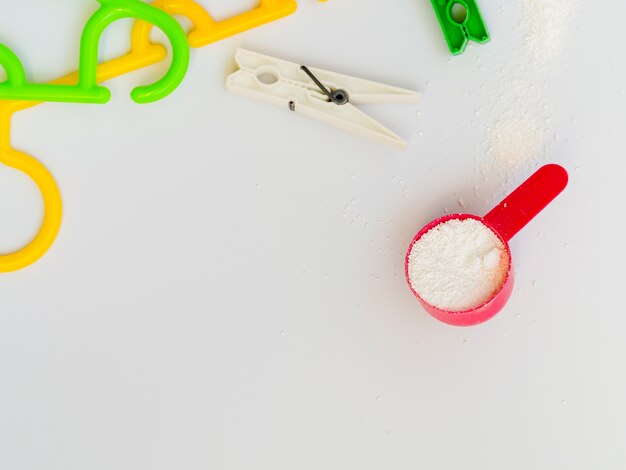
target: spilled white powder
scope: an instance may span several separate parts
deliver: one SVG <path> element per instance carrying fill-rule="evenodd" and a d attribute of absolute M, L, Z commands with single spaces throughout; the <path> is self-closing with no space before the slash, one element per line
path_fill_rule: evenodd
<path fill-rule="evenodd" d="M 437 308 L 452 312 L 464 311 L 478 307 L 490 299 L 499 289 L 506 279 L 509 267 L 508 255 L 502 242 L 489 228 L 479 221 L 474 219 L 457 220 L 453 219 L 438 225 L 426 233 L 412 246 L 409 256 L 408 273 L 411 286 L 424 301 Z"/>
<path fill-rule="evenodd" d="M 479 109 L 473 125 L 484 128 L 484 136 L 477 154 L 485 157 L 476 163 L 477 172 L 486 182 L 496 177 L 500 180 L 513 179 L 535 168 L 550 155 L 552 147 L 559 141 L 557 128 L 552 121 L 552 115 L 557 111 L 553 102 L 551 90 L 561 80 L 567 80 L 568 58 L 574 51 L 569 46 L 571 37 L 579 32 L 585 16 L 581 15 L 580 0 L 515 0 L 501 3 L 499 17 L 495 16 L 501 26 L 509 25 L 513 26 L 497 38 L 498 45 L 484 62 L 478 59 L 475 72 L 480 78 L 483 89 L 490 91 L 485 101 L 489 105 L 484 109 Z"/>

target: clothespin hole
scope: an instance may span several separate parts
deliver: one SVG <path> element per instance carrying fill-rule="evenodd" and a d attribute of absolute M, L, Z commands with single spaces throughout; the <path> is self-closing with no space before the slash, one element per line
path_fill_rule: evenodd
<path fill-rule="evenodd" d="M 461 24 L 465 22 L 467 18 L 468 14 L 467 7 L 463 4 L 458 2 L 453 4 L 450 10 L 450 16 L 456 23 Z"/>
<path fill-rule="evenodd" d="M 277 71 L 273 67 L 267 66 L 263 66 L 258 69 L 256 75 L 256 80 L 263 85 L 272 85 L 279 81 L 280 77 Z"/>

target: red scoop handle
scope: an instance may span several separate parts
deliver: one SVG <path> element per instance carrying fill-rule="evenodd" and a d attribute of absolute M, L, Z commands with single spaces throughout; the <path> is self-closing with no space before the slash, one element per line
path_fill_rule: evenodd
<path fill-rule="evenodd" d="M 555 164 L 550 164 L 542 167 L 485 216 L 484 220 L 495 229 L 507 242 L 512 238 L 564 190 L 568 183 L 568 174 L 564 168 Z"/>

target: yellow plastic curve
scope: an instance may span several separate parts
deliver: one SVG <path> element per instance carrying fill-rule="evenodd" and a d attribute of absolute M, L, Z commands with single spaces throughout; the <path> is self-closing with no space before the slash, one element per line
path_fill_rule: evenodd
<path fill-rule="evenodd" d="M 0 150 L 0 163 L 27 174 L 37 185 L 42 195 L 45 207 L 43 220 L 39 232 L 31 242 L 19 251 L 9 255 L 0 255 L 0 272 L 10 272 L 19 270 L 35 262 L 48 251 L 55 240 L 61 226 L 62 214 L 62 205 L 60 192 L 53 178 L 46 168 L 34 158 L 21 152 L 15 150 L 4 144 Z M 5 136 L 10 130 L 10 118 L 5 118 L 3 113 L 1 125 L 2 142 L 6 144 Z"/>
<path fill-rule="evenodd" d="M 62 223 L 62 202 L 59 188 L 49 171 L 33 157 L 12 148 L 10 137 L 11 119 L 14 113 L 41 104 L 41 102 L 9 101 L 0 101 L 0 163 L 27 174 L 37 185 L 42 195 L 44 204 L 44 216 L 39 232 L 31 242 L 15 253 L 0 256 L 0 273 L 20 270 L 39 260 L 50 248 L 56 239 Z M 183 15 L 194 23 L 194 30 L 188 35 L 188 42 L 192 47 L 197 48 L 286 16 L 294 12 L 297 7 L 295 0 L 261 0 L 260 6 L 250 11 L 226 20 L 215 22 L 202 7 L 192 0 L 157 0 L 152 4 L 172 15 Z M 168 55 L 163 46 L 151 43 L 149 36 L 152 25 L 138 19 L 134 26 L 131 37 L 131 49 L 128 54 L 99 65 L 97 72 L 97 83 L 102 82 L 161 61 Z M 78 73 L 73 73 L 50 83 L 56 84 L 75 84 L 78 80 Z"/>

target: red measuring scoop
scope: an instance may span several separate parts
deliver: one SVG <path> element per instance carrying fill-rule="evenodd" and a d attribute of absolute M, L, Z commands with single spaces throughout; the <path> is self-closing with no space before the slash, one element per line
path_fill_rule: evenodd
<path fill-rule="evenodd" d="M 410 244 L 405 261 L 405 274 L 411 290 L 428 312 L 440 321 L 457 326 L 470 326 L 487 321 L 499 312 L 505 305 L 513 290 L 514 278 L 510 247 L 508 243 L 513 237 L 565 189 L 568 183 L 568 174 L 564 168 L 555 164 L 550 164 L 542 167 L 485 216 L 481 217 L 469 214 L 460 214 L 448 215 L 433 221 L 419 231 Z M 458 312 L 452 312 L 440 309 L 429 304 L 421 298 L 411 285 L 409 274 L 409 256 L 414 244 L 425 234 L 435 227 L 452 219 L 465 220 L 470 218 L 480 221 L 497 235 L 505 246 L 509 262 L 508 274 L 500 287 L 484 304 L 470 310 Z"/>

